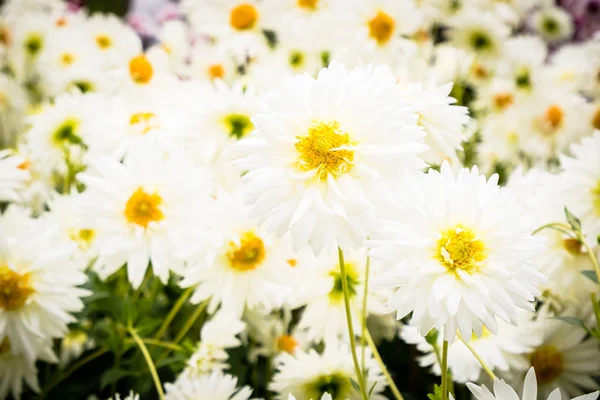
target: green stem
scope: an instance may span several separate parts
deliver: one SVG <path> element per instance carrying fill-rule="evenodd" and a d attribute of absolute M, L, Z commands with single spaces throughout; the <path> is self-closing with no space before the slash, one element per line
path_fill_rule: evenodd
<path fill-rule="evenodd" d="M 577 235 L 579 240 L 583 245 L 586 249 L 595 270 L 598 283 L 600 286 L 600 266 L 597 258 L 593 250 L 588 244 L 583 235 L 579 232 L 577 232 Z"/>
<path fill-rule="evenodd" d="M 90 354 L 86 357 L 82 359 L 75 363 L 62 374 L 59 379 L 58 379 L 48 386 L 42 391 L 41 398 L 45 398 L 49 392 L 53 389 L 60 383 L 70 376 L 74 372 L 86 364 L 103 355 L 109 351 L 105 348 L 101 348 L 96 351 Z"/>
<path fill-rule="evenodd" d="M 457 336 L 459 339 L 470 351 L 480 364 L 484 370 L 490 377 L 493 380 L 497 379 L 495 375 L 492 371 L 478 354 L 468 342 L 463 339 L 462 335 L 458 332 L 457 331 Z"/>
<path fill-rule="evenodd" d="M 349 291 L 347 277 L 343 254 L 343 251 L 338 246 L 338 252 L 340 268 L 344 299 L 347 324 L 353 361 L 356 375 L 363 400 L 368 400 L 368 396 L 365 389 L 364 377 L 361 371 L 356 351 L 356 346 L 355 335 L 352 322 Z"/>
<path fill-rule="evenodd" d="M 448 349 L 448 341 L 444 339 L 443 345 L 442 356 L 442 360 L 441 371 L 442 375 L 441 382 L 441 389 L 442 393 L 441 394 L 442 400 L 448 400 L 448 371 L 447 367 Z"/>
<path fill-rule="evenodd" d="M 165 398 L 164 392 L 156 368 L 148 351 L 142 340 L 138 335 L 134 328 L 130 327 L 128 329 L 132 337 L 140 349 L 144 357 L 151 374 L 160 400 L 164 400 Z"/>
<path fill-rule="evenodd" d="M 162 337 L 168 328 L 173 319 L 183 306 L 188 298 L 189 298 L 193 291 L 193 287 L 190 287 L 183 292 L 180 296 L 154 336 L 155 339 L 158 339 Z"/>
<path fill-rule="evenodd" d="M 368 288 L 369 286 L 370 262 L 370 258 L 371 257 L 367 256 L 365 273 L 362 312 L 361 340 L 361 370 L 365 373 L 366 369 L 365 352 L 366 348 L 365 343 L 365 336 L 368 332 L 367 327 L 367 318 L 368 314 L 367 309 L 367 302 L 369 290 Z"/>
<path fill-rule="evenodd" d="M 207 306 L 208 301 L 203 301 L 205 302 L 200 303 L 192 315 L 188 319 L 175 338 L 174 341 L 175 344 L 178 344 L 188 332 Z"/>
<path fill-rule="evenodd" d="M 161 347 L 166 348 L 172 350 L 179 351 L 183 349 L 182 347 L 176 344 L 172 343 L 149 338 L 141 338 L 141 339 L 144 344 Z M 135 342 L 133 343 L 138 344 L 134 341 L 126 340 L 126 343 L 130 343 Z"/>
<path fill-rule="evenodd" d="M 368 330 L 366 330 L 365 335 L 369 345 L 371 348 L 374 357 L 378 363 L 381 369 L 396 400 L 404 400 L 392 377 L 386 367 L 370 334 Z"/>

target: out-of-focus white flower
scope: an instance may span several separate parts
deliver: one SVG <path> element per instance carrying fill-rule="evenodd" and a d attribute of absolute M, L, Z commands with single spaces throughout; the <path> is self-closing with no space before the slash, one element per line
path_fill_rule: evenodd
<path fill-rule="evenodd" d="M 20 198 L 19 192 L 25 188 L 26 182 L 30 176 L 29 173 L 25 167 L 26 159 L 14 154 L 9 150 L 0 151 L 0 201 L 18 201 Z"/>
<path fill-rule="evenodd" d="M 248 400 L 252 393 L 252 389 L 247 386 L 237 388 L 237 378 L 229 374 L 225 374 L 221 371 L 216 371 L 211 374 L 195 377 L 182 377 L 172 384 L 168 383 L 164 385 L 166 390 L 165 396 L 166 400 Z"/>
<path fill-rule="evenodd" d="M 562 41 L 570 38 L 574 31 L 574 24 L 569 13 L 565 10 L 559 7 L 553 6 L 546 6 L 534 12 L 534 13 L 531 17 L 531 24 L 536 33 L 538 34 L 547 41 L 551 43 Z"/>

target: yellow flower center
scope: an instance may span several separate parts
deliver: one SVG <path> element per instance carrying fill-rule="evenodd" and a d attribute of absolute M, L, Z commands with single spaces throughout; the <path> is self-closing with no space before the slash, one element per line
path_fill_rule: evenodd
<path fill-rule="evenodd" d="M 12 37 L 11 33 L 10 28 L 9 28 L 5 26 L 1 26 L 0 29 L 0 43 L 5 46 L 10 46 L 12 42 Z"/>
<path fill-rule="evenodd" d="M 514 98 L 512 94 L 510 93 L 499 93 L 495 95 L 493 99 L 494 105 L 498 110 L 503 110 L 507 108 L 511 105 L 513 104 Z"/>
<path fill-rule="evenodd" d="M 55 26 L 58 27 L 64 27 L 68 25 L 68 21 L 65 17 L 61 16 L 55 22 Z"/>
<path fill-rule="evenodd" d="M 235 138 L 240 139 L 248 135 L 254 128 L 250 118 L 248 115 L 234 113 L 226 116 L 223 121 L 230 136 Z"/>
<path fill-rule="evenodd" d="M 208 67 L 208 74 L 210 78 L 210 79 L 214 80 L 215 79 L 222 79 L 225 75 L 225 71 L 224 67 L 220 64 L 213 64 Z"/>
<path fill-rule="evenodd" d="M 315 170 L 317 179 L 325 181 L 329 174 L 337 176 L 349 171 L 352 168 L 354 159 L 354 151 L 347 148 L 352 144 L 348 133 L 344 133 L 341 129 L 338 122 L 316 122 L 309 127 L 307 136 L 298 136 L 295 147 L 299 154 L 297 166 L 301 171 L 310 171 Z"/>
<path fill-rule="evenodd" d="M 5 337 L 3 341 L 0 344 L 0 355 L 7 353 L 11 350 L 11 346 L 10 341 L 8 338 L 9 337 Z"/>
<path fill-rule="evenodd" d="M 75 145 L 83 144 L 82 140 L 78 134 L 79 128 L 80 123 L 78 119 L 74 118 L 68 118 L 60 125 L 56 128 L 52 136 L 53 143 L 58 146 L 61 147 L 68 144 Z"/>
<path fill-rule="evenodd" d="M 7 311 L 12 311 L 17 310 L 23 306 L 31 295 L 35 292 L 31 284 L 30 274 L 20 274 L 6 266 L 0 266 L 0 309 Z"/>
<path fill-rule="evenodd" d="M 592 189 L 592 193 L 593 209 L 597 216 L 600 216 L 600 181 L 598 181 L 597 185 Z"/>
<path fill-rule="evenodd" d="M 592 125 L 594 129 L 600 130 L 600 107 L 598 107 L 594 114 L 592 118 Z"/>
<path fill-rule="evenodd" d="M 108 35 L 100 34 L 102 35 L 97 35 L 95 39 L 96 43 L 100 49 L 104 50 L 110 48 L 112 45 L 112 40 Z"/>
<path fill-rule="evenodd" d="M 255 25 L 258 20 L 259 16 L 258 12 L 255 6 L 251 4 L 247 3 L 242 3 L 233 8 L 230 13 L 230 24 L 235 30 L 242 31 L 252 29 Z"/>
<path fill-rule="evenodd" d="M 142 188 L 138 188 L 132 195 L 126 203 L 125 212 L 126 219 L 130 222 L 138 225 L 147 228 L 150 222 L 160 222 L 164 217 L 163 213 L 159 208 L 162 203 L 162 198 L 157 193 L 149 194 L 145 192 Z"/>
<path fill-rule="evenodd" d="M 333 286 L 329 294 L 329 298 L 331 302 L 336 303 L 343 301 L 343 280 L 338 266 L 337 266 L 329 272 L 329 276 L 333 277 Z M 357 287 L 360 283 L 359 274 L 354 264 L 346 262 L 345 264 L 346 270 L 346 278 L 349 294 L 352 299 L 357 293 Z"/>
<path fill-rule="evenodd" d="M 468 273 L 476 272 L 479 268 L 481 263 L 487 258 L 486 249 L 482 241 L 478 239 L 475 233 L 471 230 L 460 225 L 456 226 L 441 233 L 441 237 L 438 240 L 435 252 L 435 258 L 450 271 L 456 271 L 456 269 L 460 269 Z"/>
<path fill-rule="evenodd" d="M 40 53 L 44 43 L 44 38 L 38 33 L 31 33 L 27 38 L 24 43 L 27 53 L 31 56 L 35 56 Z"/>
<path fill-rule="evenodd" d="M 566 238 L 568 239 L 563 239 L 563 246 L 566 251 L 573 255 L 583 255 L 581 242 L 577 239 L 573 238 Z"/>
<path fill-rule="evenodd" d="M 369 36 L 376 41 L 379 45 L 383 45 L 387 43 L 391 38 L 395 29 L 395 22 L 393 18 L 385 12 L 380 10 L 373 18 L 368 21 Z"/>
<path fill-rule="evenodd" d="M 142 84 L 146 84 L 152 79 L 153 75 L 153 68 L 151 64 L 143 54 L 131 59 L 129 65 L 129 70 L 131 78 L 137 83 Z"/>
<path fill-rule="evenodd" d="M 301 8 L 307 9 L 313 11 L 317 9 L 318 4 L 319 0 L 297 0 L 297 5 Z"/>
<path fill-rule="evenodd" d="M 63 53 L 60 57 L 60 62 L 63 66 L 67 67 L 71 65 L 75 60 L 75 55 L 74 55 L 71 53 Z"/>
<path fill-rule="evenodd" d="M 561 107 L 555 104 L 548 107 L 544 113 L 542 118 L 544 131 L 551 133 L 555 131 L 560 128 L 564 120 L 564 113 Z"/>
<path fill-rule="evenodd" d="M 133 114 L 130 119 L 130 126 L 134 126 L 141 129 L 141 134 L 146 134 L 153 129 L 157 127 L 156 123 L 157 115 L 151 112 L 138 112 L 140 113 Z"/>
<path fill-rule="evenodd" d="M 83 251 L 85 251 L 89 249 L 93 240 L 95 237 L 95 231 L 91 229 L 74 229 L 69 232 L 69 236 L 71 240 L 77 243 L 79 248 Z"/>
<path fill-rule="evenodd" d="M 282 335 L 284 336 L 280 336 L 277 340 L 277 348 L 281 351 L 282 351 L 286 352 L 290 354 L 294 354 L 296 347 L 297 349 L 298 343 L 293 336 L 287 335 Z"/>
<path fill-rule="evenodd" d="M 529 356 L 531 364 L 534 367 L 538 384 L 547 384 L 556 380 L 562 373 L 564 369 L 563 356 L 559 350 L 553 346 L 549 345 L 545 345 L 538 348 Z"/>
<path fill-rule="evenodd" d="M 239 272 L 244 272 L 256 269 L 264 260 L 266 253 L 263 241 L 252 232 L 247 232 L 241 236 L 239 245 L 233 242 L 229 244 L 230 249 L 227 255 L 231 268 Z"/>

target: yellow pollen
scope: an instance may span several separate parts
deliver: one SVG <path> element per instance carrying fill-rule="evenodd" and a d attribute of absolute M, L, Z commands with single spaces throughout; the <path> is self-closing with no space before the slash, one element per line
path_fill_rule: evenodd
<path fill-rule="evenodd" d="M 32 286 L 30 276 L 28 273 L 24 274 L 20 274 L 6 266 L 0 266 L 0 309 L 7 311 L 12 311 L 17 310 L 23 306 L 27 301 L 30 295 L 32 295 L 35 291 Z"/>
<path fill-rule="evenodd" d="M 132 195 L 126 203 L 125 212 L 126 219 L 130 222 L 138 225 L 147 228 L 150 222 L 158 222 L 160 221 L 165 217 L 159 207 L 162 203 L 162 199 L 157 193 L 150 194 L 146 193 L 140 186 Z"/>
<path fill-rule="evenodd" d="M 591 193 L 592 195 L 593 209 L 597 216 L 600 216 L 600 181 L 598 181 L 598 182 L 594 188 L 592 188 Z"/>
<path fill-rule="evenodd" d="M 75 61 L 75 57 L 73 54 L 69 53 L 63 53 L 60 58 L 60 62 L 65 66 L 69 66 Z"/>
<path fill-rule="evenodd" d="M 233 242 L 229 243 L 229 251 L 227 255 L 231 268 L 239 272 L 244 272 L 256 269 L 264 260 L 266 254 L 264 244 L 262 240 L 252 232 L 246 232 L 241 236 L 239 245 Z"/>
<path fill-rule="evenodd" d="M 287 260 L 287 262 L 291 267 L 295 267 L 297 264 L 297 260 L 295 259 L 291 259 Z"/>
<path fill-rule="evenodd" d="M 28 170 L 31 166 L 32 164 L 30 160 L 25 160 L 16 167 L 19 169 L 24 170 Z"/>
<path fill-rule="evenodd" d="M 107 49 L 111 47 L 112 47 L 112 40 L 109 36 L 101 34 L 101 35 L 96 36 L 95 41 L 99 48 L 103 50 Z"/>
<path fill-rule="evenodd" d="M 12 42 L 12 37 L 11 32 L 9 28 L 5 26 L 1 26 L 3 27 L 0 27 L 0 43 L 5 46 L 10 46 Z"/>
<path fill-rule="evenodd" d="M 211 80 L 212 79 L 222 79 L 225 75 L 225 71 L 224 67 L 220 64 L 213 64 L 208 67 L 208 74 Z"/>
<path fill-rule="evenodd" d="M 153 75 L 153 68 L 151 64 L 143 54 L 131 59 L 129 65 L 129 70 L 131 78 L 137 83 L 143 84 L 147 84 L 152 79 Z"/>
<path fill-rule="evenodd" d="M 64 27 L 68 25 L 68 21 L 64 16 L 63 18 L 62 16 L 58 18 L 55 23 L 55 26 L 60 27 Z"/>
<path fill-rule="evenodd" d="M 486 249 L 482 241 L 478 239 L 475 233 L 471 230 L 460 225 L 442 232 L 437 244 L 435 251 L 435 258 L 450 271 L 455 272 L 457 268 L 469 273 L 477 272 L 482 262 L 487 258 Z"/>
<path fill-rule="evenodd" d="M 581 242 L 577 239 L 573 238 L 566 238 L 568 239 L 563 239 L 563 245 L 566 251 L 573 255 L 583 255 Z"/>
<path fill-rule="evenodd" d="M 413 40 L 418 43 L 424 43 L 430 40 L 431 36 L 428 30 L 424 29 L 420 29 L 415 32 L 413 36 Z"/>
<path fill-rule="evenodd" d="M 318 4 L 319 0 L 297 0 L 297 3 L 299 7 L 313 11 L 317 9 Z"/>
<path fill-rule="evenodd" d="M 562 373 L 564 369 L 563 356 L 559 350 L 553 346 L 549 345 L 543 345 L 535 350 L 529 357 L 532 366 L 534 367 L 538 384 L 547 384 L 556 380 Z"/>
<path fill-rule="evenodd" d="M 544 119 L 547 123 L 551 129 L 555 130 L 561 126 L 564 119 L 564 113 L 562 109 L 557 105 L 552 105 L 546 109 L 544 116 Z"/>
<path fill-rule="evenodd" d="M 376 41 L 379 45 L 383 45 L 387 43 L 391 38 L 395 29 L 395 22 L 393 18 L 385 12 L 380 10 L 372 19 L 368 21 L 369 36 Z"/>
<path fill-rule="evenodd" d="M 258 12 L 255 6 L 251 4 L 247 3 L 242 3 L 233 8 L 230 13 L 230 24 L 235 30 L 242 31 L 252 29 L 255 25 L 258 20 L 259 16 Z"/>
<path fill-rule="evenodd" d="M 511 105 L 513 104 L 514 98 L 512 94 L 510 93 L 500 93 L 495 95 L 493 99 L 495 107 L 500 110 L 503 110 L 507 108 Z"/>
<path fill-rule="evenodd" d="M 85 251 L 89 249 L 93 240 L 95 237 L 95 231 L 91 229 L 73 229 L 69 232 L 69 236 L 71 240 L 77 243 L 79 248 L 83 251 Z"/>
<path fill-rule="evenodd" d="M 156 114 L 149 112 L 138 112 L 140 113 L 133 114 L 130 119 L 130 126 L 141 127 L 141 134 L 146 134 L 157 126 L 152 123 L 156 120 Z"/>
<path fill-rule="evenodd" d="M 472 70 L 473 74 L 476 78 L 482 79 L 486 79 L 489 75 L 489 73 L 487 69 L 482 65 L 478 63 L 477 63 L 473 66 Z"/>
<path fill-rule="evenodd" d="M 290 354 L 294 354 L 295 350 L 298 346 L 298 342 L 295 340 L 293 336 L 287 335 L 282 335 L 284 336 L 280 336 L 277 340 L 277 348 L 281 351 L 282 351 L 286 352 Z"/>
<path fill-rule="evenodd" d="M 592 125 L 594 129 L 600 130 L 600 107 L 598 107 L 592 118 Z"/>
<path fill-rule="evenodd" d="M 337 176 L 347 172 L 352 168 L 354 159 L 354 150 L 346 148 L 352 144 L 348 133 L 345 133 L 341 130 L 338 122 L 315 122 L 309 127 L 307 136 L 298 136 L 295 147 L 299 154 L 297 166 L 301 171 L 315 171 L 315 178 L 325 182 L 329 174 Z"/>
<path fill-rule="evenodd" d="M 11 346 L 10 341 L 8 338 L 9 337 L 5 337 L 3 341 L 0 344 L 0 355 L 1 355 L 10 351 L 11 350 Z"/>

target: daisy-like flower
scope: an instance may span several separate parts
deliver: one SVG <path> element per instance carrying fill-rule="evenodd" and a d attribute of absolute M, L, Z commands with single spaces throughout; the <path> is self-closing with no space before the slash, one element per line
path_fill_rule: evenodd
<path fill-rule="evenodd" d="M 450 20 L 451 28 L 449 32 L 451 43 L 460 48 L 466 49 L 480 57 L 487 58 L 496 58 L 501 54 L 504 40 L 506 39 L 510 32 L 506 25 L 493 14 L 479 11 L 475 9 L 467 9 Z"/>
<path fill-rule="evenodd" d="M 343 287 L 337 251 L 330 254 L 324 254 L 313 261 L 311 268 L 304 268 L 302 276 L 303 284 L 298 285 L 296 302 L 297 306 L 306 305 L 297 327 L 300 330 L 305 330 L 309 339 L 317 342 L 324 339 L 328 342 L 348 337 L 346 315 L 343 292 Z M 366 270 L 367 254 L 365 248 L 358 251 L 351 251 L 344 255 L 352 318 L 355 332 L 360 333 L 364 289 Z M 368 313 L 383 313 L 384 292 L 369 290 Z M 375 268 L 375 262 L 371 261 L 371 276 Z"/>
<path fill-rule="evenodd" d="M 413 178 L 402 191 L 402 197 L 388 215 L 396 215 L 381 234 L 381 239 L 373 241 L 372 255 L 387 260 L 391 266 L 378 279 L 379 286 L 395 290 L 387 304 L 390 311 L 395 310 L 398 320 L 412 312 L 411 324 L 424 336 L 434 327 L 439 330 L 443 327 L 445 338 L 452 341 L 458 328 L 463 337 L 481 336 L 484 324 L 492 333 L 497 332 L 496 316 L 512 324 L 517 324 L 517 307 L 533 311 L 532 300 L 539 294 L 538 285 L 546 279 L 532 264 L 532 259 L 544 249 L 544 238 L 530 236 L 535 227 L 522 214 L 516 200 L 507 193 L 501 192 L 495 175 L 488 180 L 474 166 L 472 170 L 463 169 L 455 176 L 447 162 L 443 162 L 440 172 L 433 171 Z"/>
<path fill-rule="evenodd" d="M 540 36 L 550 43 L 559 42 L 568 39 L 573 35 L 574 29 L 574 24 L 569 13 L 560 7 L 552 6 L 545 6 L 535 12 L 531 17 L 531 26 Z"/>
<path fill-rule="evenodd" d="M 11 354 L 24 356 L 32 362 L 39 356 L 40 342 L 52 338 L 61 338 L 68 332 L 67 324 L 77 321 L 71 313 L 81 311 L 84 305 L 80 298 L 90 293 L 86 290 L 77 287 L 88 280 L 80 267 L 73 262 L 70 256 L 70 247 L 58 245 L 52 241 L 52 227 L 38 220 L 30 220 L 26 215 L 7 213 L 15 218 L 7 224 L 2 221 L 2 243 L 0 243 L 0 284 L 3 289 L 0 295 L 0 341 L 9 340 Z M 16 230 L 6 229 L 11 227 L 21 225 Z"/>
<path fill-rule="evenodd" d="M 84 38 L 87 42 L 87 46 L 95 50 L 100 56 L 102 67 L 106 69 L 117 67 L 123 59 L 131 59 L 142 52 L 142 44 L 138 35 L 128 26 L 115 16 L 110 14 L 106 14 L 94 13 L 87 19 L 85 28 L 86 34 Z"/>
<path fill-rule="evenodd" d="M 514 389 L 503 380 L 496 379 L 493 384 L 493 394 L 485 385 L 479 386 L 472 383 L 467 383 L 468 388 L 473 394 L 477 400 L 538 400 L 538 392 L 536 372 L 532 366 L 527 373 L 523 386 L 521 398 Z M 592 393 L 573 398 L 572 400 L 596 400 L 600 392 L 597 391 Z M 562 396 L 560 391 L 557 387 L 547 398 L 549 400 L 561 400 Z"/>
<path fill-rule="evenodd" d="M 20 199 L 19 192 L 25 188 L 27 179 L 31 176 L 25 167 L 26 160 L 18 155 L 12 154 L 10 150 L 2 150 L 0 153 L 0 201 L 17 201 Z"/>
<path fill-rule="evenodd" d="M 238 75 L 238 63 L 233 52 L 220 46 L 205 40 L 199 40 L 191 50 L 190 63 L 187 73 L 192 78 L 209 81 L 222 80 L 229 83 L 233 82 Z"/>
<path fill-rule="evenodd" d="M 200 341 L 197 345 L 196 351 L 192 355 L 187 362 L 185 368 L 181 374 L 179 379 L 185 379 L 185 377 L 192 379 L 199 376 L 209 374 L 214 371 L 221 371 L 229 367 L 227 349 L 238 347 L 241 343 L 237 337 L 245 328 L 245 324 L 236 317 L 231 314 L 221 311 L 214 315 L 212 319 L 204 324 L 200 333 Z"/>
<path fill-rule="evenodd" d="M 402 35 L 410 35 L 417 31 L 421 22 L 422 15 L 417 9 L 413 0 L 400 2 L 392 0 L 375 0 L 371 1 L 357 0 L 346 1 L 342 0 L 333 0 L 331 6 L 332 12 L 340 22 L 340 28 L 346 30 L 345 44 L 348 48 L 342 58 L 353 64 L 380 63 L 384 62 L 394 64 L 401 60 L 403 43 Z"/>
<path fill-rule="evenodd" d="M 316 255 L 323 250 L 331 251 L 338 245 L 345 249 L 359 246 L 372 231 L 374 205 L 384 196 L 391 183 L 400 180 L 403 173 L 416 170 L 423 165 L 416 154 L 426 148 L 422 143 L 423 133 L 417 125 L 417 116 L 404 99 L 389 69 L 382 67 L 358 68 L 351 71 L 334 62 L 330 67 L 322 70 L 316 80 L 306 75 L 285 80 L 280 90 L 267 95 L 265 108 L 252 119 L 256 129 L 253 134 L 239 143 L 240 156 L 236 165 L 248 172 L 244 177 L 248 202 L 254 206 L 250 215 L 265 223 L 269 231 L 276 231 L 279 236 L 290 231 L 295 250 L 310 244 Z"/>
<path fill-rule="evenodd" d="M 303 263 L 297 259 L 287 240 L 278 239 L 258 228 L 247 216 L 248 209 L 244 206 L 240 192 L 229 195 L 223 191 L 216 194 L 218 208 L 214 211 L 220 215 L 215 218 L 215 226 L 211 228 L 211 244 L 190 256 L 185 255 L 190 267 L 185 273 L 180 286 L 187 287 L 195 287 L 195 291 L 190 300 L 193 304 L 209 299 L 209 312 L 213 312 L 220 304 L 222 309 L 240 317 L 245 308 L 252 310 L 258 307 L 268 312 L 281 307 L 286 297 L 290 294 L 294 280 L 294 269 L 301 268 Z"/>
<path fill-rule="evenodd" d="M 520 311 L 518 315 L 518 326 L 514 326 L 499 320 L 498 333 L 493 335 L 484 326 L 481 337 L 474 336 L 467 338 L 470 345 L 490 369 L 499 372 L 509 373 L 510 369 L 520 362 L 522 355 L 531 353 L 542 341 L 539 329 L 539 324 L 532 320 L 535 314 L 525 311 Z M 448 347 L 448 366 L 452 373 L 453 381 L 462 383 L 479 380 L 483 372 L 480 362 L 476 359 L 466 345 L 461 341 L 456 341 Z M 432 366 L 432 371 L 437 375 L 441 375 L 441 368 L 433 346 L 426 341 L 424 337 L 418 334 L 416 329 L 409 325 L 402 327 L 400 335 L 407 343 L 416 344 L 419 351 L 425 354 L 419 358 L 419 364 L 424 367 Z M 442 347 L 443 341 L 443 335 L 437 335 L 437 341 L 438 349 Z"/>
<path fill-rule="evenodd" d="M 252 389 L 247 386 L 237 388 L 237 378 L 229 374 L 225 374 L 221 371 L 216 371 L 211 374 L 197 377 L 187 377 L 179 379 L 173 384 L 168 383 L 165 385 L 166 393 L 166 400 L 248 400 L 252 393 Z"/>
<path fill-rule="evenodd" d="M 453 87 L 451 83 L 438 86 L 434 84 L 421 85 L 417 84 L 411 84 L 407 86 L 405 94 L 414 108 L 419 117 L 418 123 L 426 132 L 425 143 L 430 146 L 429 150 L 420 156 L 429 163 L 440 164 L 444 160 L 457 161 L 456 151 L 461 148 L 461 142 L 467 139 L 465 125 L 469 122 L 468 111 L 466 107 L 452 105 L 457 101 L 448 95 Z"/>
<path fill-rule="evenodd" d="M 88 189 L 80 196 L 78 209 L 85 229 L 93 230 L 96 236 L 91 248 L 98 256 L 94 267 L 101 277 L 105 278 L 118 270 L 126 263 L 129 280 L 133 287 L 138 288 L 151 261 L 154 274 L 164 282 L 168 279 L 170 270 L 181 273 L 182 263 L 174 257 L 180 243 L 192 232 L 200 230 L 206 225 L 199 213 L 207 212 L 212 186 L 205 171 L 192 166 L 184 156 L 172 155 L 166 159 L 162 150 L 153 146 L 141 146 L 134 151 L 130 151 L 123 163 L 102 156 L 91 161 L 91 171 L 78 175 L 78 179 L 86 185 Z"/>
<path fill-rule="evenodd" d="M 580 143 L 571 145 L 572 157 L 565 156 L 560 160 L 564 170 L 559 176 L 559 183 L 564 203 L 572 213 L 581 219 L 583 232 L 590 235 L 593 241 L 600 233 L 600 156 L 600 130 L 589 137 L 585 137 Z"/>
<path fill-rule="evenodd" d="M 332 400 L 361 400 L 361 394 L 352 387 L 351 380 L 355 375 L 350 350 L 347 344 L 341 342 L 327 344 L 323 353 L 319 354 L 315 350 L 303 351 L 297 351 L 294 355 L 288 354 L 282 354 L 277 360 L 277 369 L 269 388 L 277 394 L 275 398 L 279 400 L 286 400 L 290 394 L 298 400 L 320 399 L 326 393 L 332 394 Z M 385 379 L 371 353 L 369 348 L 365 352 L 367 373 L 365 378 L 368 388 L 373 388 L 370 398 L 374 400 L 382 400 L 386 398 L 381 394 L 386 386 Z"/>
<path fill-rule="evenodd" d="M 583 394 L 584 391 L 596 389 L 598 386 L 593 377 L 597 377 L 600 370 L 600 352 L 596 339 L 592 337 L 587 338 L 587 332 L 579 327 L 551 318 L 555 316 L 549 311 L 549 307 L 545 306 L 538 312 L 537 321 L 542 332 L 542 343 L 531 352 L 521 356 L 522 362 L 516 365 L 512 372 L 515 385 L 520 385 L 530 367 L 534 367 L 539 389 L 539 398 L 545 398 L 556 388 L 560 388 L 560 392 L 567 397 L 571 397 Z"/>

